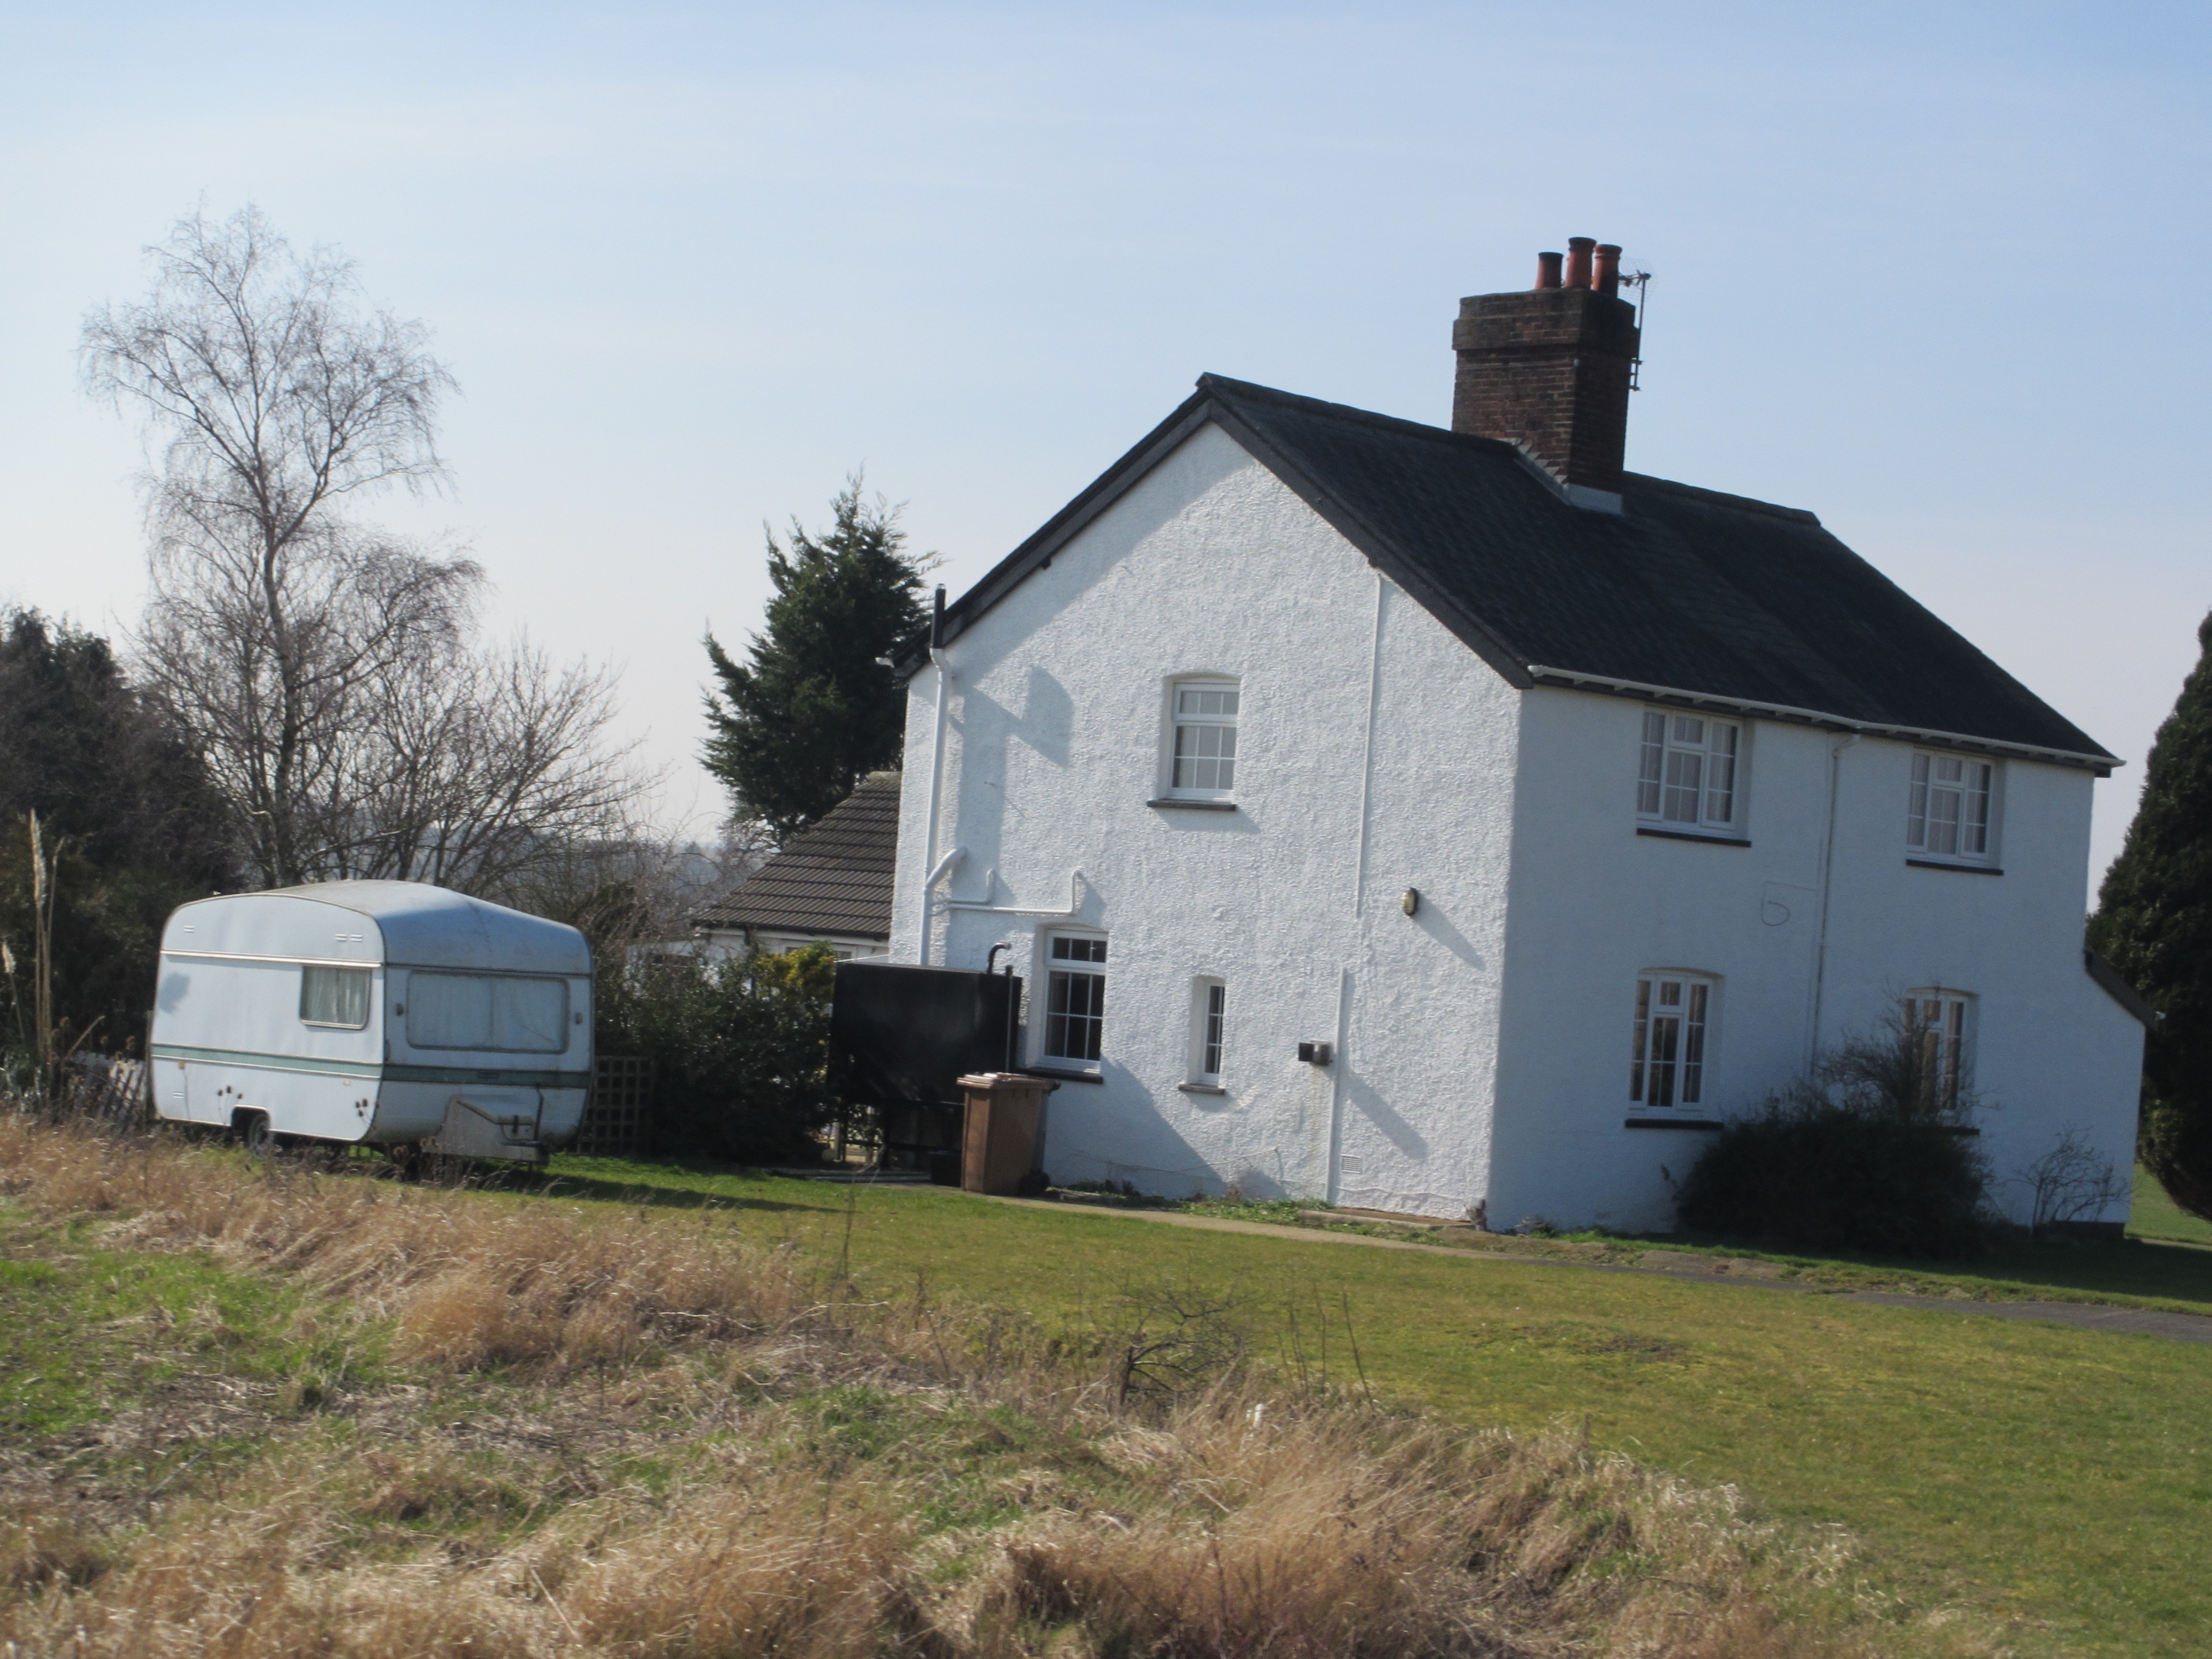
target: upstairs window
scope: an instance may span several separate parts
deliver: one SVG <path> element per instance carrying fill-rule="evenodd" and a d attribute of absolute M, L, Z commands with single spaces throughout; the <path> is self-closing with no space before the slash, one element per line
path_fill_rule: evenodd
<path fill-rule="evenodd" d="M 1638 792 L 1638 817 L 1650 823 L 1692 830 L 1735 831 L 1740 820 L 1739 762 L 1742 727 L 1738 723 L 1649 709 L 1644 715 Z"/>
<path fill-rule="evenodd" d="M 1107 939 L 1097 935 L 1051 934 L 1048 948 L 1047 1007 L 1043 1057 L 1090 1066 L 1101 1060 Z"/>
<path fill-rule="evenodd" d="M 1969 1083 L 1971 1069 L 1968 1049 L 1970 999 L 1961 993 L 1931 988 L 1910 993 L 1905 1000 L 1905 1024 L 1913 1045 L 1919 1086 L 1925 1103 L 1943 1113 L 1955 1111 Z"/>
<path fill-rule="evenodd" d="M 1976 861 L 1986 860 L 1990 854 L 1995 766 L 1990 763 L 1954 755 L 1921 751 L 1913 755 L 1908 809 L 1908 848 L 1929 856 Z"/>
<path fill-rule="evenodd" d="M 1172 689 L 1172 738 L 1170 769 L 1170 792 L 1172 795 L 1200 799 L 1226 799 L 1235 788 L 1240 698 L 1238 684 L 1226 679 L 1194 679 L 1177 682 Z"/>
<path fill-rule="evenodd" d="M 1639 977 L 1637 988 L 1632 1045 L 1631 1102 L 1645 1115 L 1685 1111 L 1698 1116 L 1705 1097 L 1708 1047 L 1714 988 L 1710 980 L 1678 974 L 1654 973 Z"/>

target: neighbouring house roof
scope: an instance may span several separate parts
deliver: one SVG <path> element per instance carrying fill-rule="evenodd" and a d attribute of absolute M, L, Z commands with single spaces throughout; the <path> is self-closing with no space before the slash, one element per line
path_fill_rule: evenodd
<path fill-rule="evenodd" d="M 698 908 L 690 917 L 694 927 L 718 931 L 751 929 L 883 940 L 890 938 L 900 790 L 897 772 L 870 774 L 848 798 L 722 898 Z"/>
<path fill-rule="evenodd" d="M 1627 474 L 1617 514 L 1577 504 L 1515 446 L 1206 374 L 1191 399 L 945 612 L 945 641 L 965 630 L 1200 425 L 1218 423 L 1511 684 L 1566 685 L 1662 699 L 1686 695 L 1764 716 L 2016 751 L 2106 772 L 2118 761 L 1821 526 L 1812 513 Z"/>
<path fill-rule="evenodd" d="M 2093 948 L 2084 946 L 2084 966 L 2090 977 L 2117 1003 L 2147 1028 L 2154 1030 L 2161 1017 L 2112 964 Z"/>

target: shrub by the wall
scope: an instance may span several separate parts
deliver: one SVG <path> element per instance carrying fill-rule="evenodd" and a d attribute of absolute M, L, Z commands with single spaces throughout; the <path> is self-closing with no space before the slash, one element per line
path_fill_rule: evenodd
<path fill-rule="evenodd" d="M 1978 1249 L 1986 1231 L 1987 1169 L 1975 1138 L 1962 1133 L 1975 1103 L 1969 1089 L 1943 1087 L 1930 1073 L 1931 1044 L 1899 1014 L 1872 1036 L 1850 1042 L 1821 1060 L 1813 1078 L 1771 1097 L 1760 1113 L 1721 1130 L 1676 1192 L 1679 1223 L 1692 1231 L 1802 1247 L 1900 1255 L 1959 1255 Z"/>
<path fill-rule="evenodd" d="M 596 1040 L 602 1053 L 648 1055 L 653 1061 L 651 1140 L 656 1152 L 747 1164 L 811 1160 L 817 1154 L 813 1135 L 834 1119 L 837 1109 L 826 1077 L 828 1030 L 836 962 L 827 947 L 814 945 L 784 955 L 762 953 L 709 963 L 695 957 L 656 957 L 599 977 Z"/>

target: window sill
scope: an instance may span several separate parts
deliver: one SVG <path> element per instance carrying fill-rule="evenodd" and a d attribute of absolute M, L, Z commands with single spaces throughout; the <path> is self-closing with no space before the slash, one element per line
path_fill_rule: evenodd
<path fill-rule="evenodd" d="M 1233 811 L 1237 810 L 1236 803 L 1229 800 L 1174 798 L 1153 798 L 1146 803 L 1150 807 L 1156 809 L 1211 811 Z"/>
<path fill-rule="evenodd" d="M 1725 1127 L 1721 1121 L 1700 1119 L 1646 1117 L 1629 1117 L 1625 1120 L 1625 1127 L 1632 1129 L 1708 1131 L 1720 1130 Z"/>
<path fill-rule="evenodd" d="M 1227 1092 L 1225 1088 L 1219 1085 L 1193 1082 L 1183 1082 L 1177 1085 L 1179 1091 L 1189 1094 L 1212 1096 L 1224 1096 Z"/>
<path fill-rule="evenodd" d="M 1091 1084 L 1103 1084 L 1103 1076 L 1098 1073 L 1058 1068 L 1047 1066 L 1036 1065 L 1021 1068 L 1021 1075 L 1046 1078 L 1056 1080 Z"/>
<path fill-rule="evenodd" d="M 1639 825 L 1636 829 L 1637 836 L 1698 842 L 1736 848 L 1750 848 L 1753 844 L 1750 840 L 1694 830 L 1680 830 Z"/>
<path fill-rule="evenodd" d="M 1909 867 L 1944 871 L 1986 876 L 2002 876 L 2002 867 L 1937 860 L 1908 857 L 1905 861 Z"/>

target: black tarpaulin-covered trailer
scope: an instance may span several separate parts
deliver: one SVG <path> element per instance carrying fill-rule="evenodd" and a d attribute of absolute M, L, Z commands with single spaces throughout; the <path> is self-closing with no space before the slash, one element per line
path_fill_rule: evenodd
<path fill-rule="evenodd" d="M 831 1084 L 847 1101 L 874 1109 L 884 1130 L 886 1161 L 905 1167 L 927 1168 L 941 1179 L 957 1180 L 963 1098 L 957 1080 L 964 1074 L 1016 1070 L 1023 982 L 1017 975 L 862 961 L 841 962 L 836 969 L 830 1046 Z"/>

